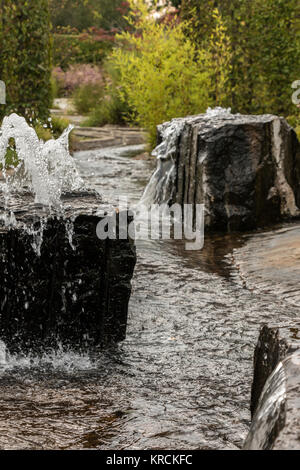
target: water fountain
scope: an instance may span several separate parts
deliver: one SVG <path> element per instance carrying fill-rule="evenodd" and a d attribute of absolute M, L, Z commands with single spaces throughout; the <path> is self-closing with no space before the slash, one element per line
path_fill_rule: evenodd
<path fill-rule="evenodd" d="M 135 251 L 131 240 L 101 240 L 96 237 L 96 225 L 106 216 L 115 216 L 114 208 L 103 202 L 98 192 L 86 188 L 78 174 L 73 158 L 69 155 L 68 139 L 71 128 L 67 129 L 58 140 L 53 139 L 45 143 L 39 140 L 33 128 L 29 126 L 23 118 L 14 114 L 4 119 L 0 133 L 0 162 L 3 168 L 4 180 L 1 187 L 0 204 L 0 268 L 3 276 L 0 285 L 0 337 L 6 344 L 10 352 L 26 352 L 61 346 L 83 349 L 99 347 L 105 343 L 124 339 L 126 330 L 127 310 L 131 288 L 130 283 L 135 263 Z M 10 139 L 14 139 L 18 160 L 17 166 L 12 172 L 5 169 L 5 157 Z"/>

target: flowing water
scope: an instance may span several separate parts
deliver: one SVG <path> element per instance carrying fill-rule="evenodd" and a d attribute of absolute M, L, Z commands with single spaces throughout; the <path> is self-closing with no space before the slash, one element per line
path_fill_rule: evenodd
<path fill-rule="evenodd" d="M 249 429 L 250 414 L 249 410 L 253 352 L 261 324 L 268 322 L 295 326 L 295 318 L 299 316 L 300 308 L 295 305 L 289 307 L 274 295 L 246 290 L 236 280 L 227 255 L 244 244 L 245 238 L 237 236 L 207 238 L 202 252 L 186 252 L 183 241 L 138 241 L 138 260 L 133 281 L 133 291 L 130 303 L 127 339 L 117 347 L 97 357 L 91 357 L 62 352 L 42 358 L 6 358 L 4 350 L 0 356 L 1 373 L 0 384 L 0 448 L 15 449 L 233 449 L 241 447 Z M 82 177 L 87 184 L 95 186 L 109 202 L 117 203 L 119 195 L 127 196 L 132 203 L 137 203 L 153 170 L 153 163 L 132 158 L 141 148 L 114 149 L 76 153 L 75 158 Z"/>

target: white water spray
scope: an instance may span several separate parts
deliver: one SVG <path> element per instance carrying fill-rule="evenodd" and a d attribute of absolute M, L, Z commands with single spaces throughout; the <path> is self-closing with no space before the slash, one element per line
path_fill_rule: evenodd
<path fill-rule="evenodd" d="M 177 118 L 158 126 L 158 131 L 163 141 L 153 150 L 152 154 L 157 160 L 157 167 L 148 184 L 141 199 L 141 204 L 148 207 L 152 204 L 156 204 L 169 203 L 172 198 L 172 194 L 176 180 L 176 157 L 178 150 L 179 139 L 185 124 L 187 118 Z M 209 121 L 213 119 L 228 117 L 232 116 L 230 108 L 214 107 L 216 108 L 208 108 L 205 114 L 201 115 L 205 121 Z"/>
<path fill-rule="evenodd" d="M 83 188 L 83 182 L 79 176 L 73 159 L 69 153 L 69 135 L 73 128 L 70 125 L 57 140 L 53 139 L 46 142 L 39 139 L 34 129 L 28 125 L 25 119 L 15 114 L 4 118 L 2 126 L 0 130 L 0 163 L 3 169 L 3 175 L 5 180 L 4 191 L 6 198 L 15 192 L 19 193 L 25 190 L 32 192 L 35 197 L 35 203 L 50 207 L 58 208 L 61 203 L 61 196 L 63 192 L 69 192 L 79 190 Z M 12 175 L 7 172 L 5 168 L 5 159 L 7 150 L 9 146 L 10 139 L 14 139 L 19 162 Z"/>
<path fill-rule="evenodd" d="M 44 229 L 47 224 L 47 216 L 40 219 L 40 225 L 38 229 L 34 224 L 28 225 L 17 221 L 15 215 L 9 206 L 14 197 L 23 193 L 33 193 L 35 204 L 44 206 L 49 214 L 54 213 L 62 218 L 64 214 L 61 198 L 64 193 L 79 191 L 84 189 L 84 184 L 78 173 L 75 163 L 69 152 L 69 135 L 74 126 L 69 126 L 58 139 L 52 139 L 46 142 L 39 139 L 34 129 L 28 125 L 25 119 L 15 114 L 4 118 L 0 132 L 0 163 L 2 167 L 4 182 L 0 188 L 4 196 L 4 210 L 0 215 L 0 221 L 8 228 L 20 226 L 32 237 L 32 248 L 40 256 Z M 10 146 L 10 139 L 14 139 L 16 153 L 18 158 L 17 167 L 8 172 L 6 166 L 6 158 L 7 150 Z M 72 241 L 73 223 L 71 225 L 67 223 L 66 230 L 70 244 L 74 250 Z"/>

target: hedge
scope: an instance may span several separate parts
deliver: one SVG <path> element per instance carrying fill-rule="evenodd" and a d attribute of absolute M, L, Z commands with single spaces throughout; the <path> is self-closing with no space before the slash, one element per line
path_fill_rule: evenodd
<path fill-rule="evenodd" d="M 7 105 L 0 108 L 1 115 L 17 112 L 29 119 L 39 119 L 45 121 L 48 117 L 51 104 L 51 87 L 50 83 L 51 71 L 51 52 L 52 44 L 50 32 L 50 19 L 48 5 L 48 0 L 36 0 L 32 2 L 25 0 L 3 0 L 0 5 L 0 12 L 2 21 L 0 25 L 0 78 L 6 83 L 7 97 Z"/>

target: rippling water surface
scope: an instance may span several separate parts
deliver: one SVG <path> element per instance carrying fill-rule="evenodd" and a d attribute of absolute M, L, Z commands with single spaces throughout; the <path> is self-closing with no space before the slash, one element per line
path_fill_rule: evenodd
<path fill-rule="evenodd" d="M 236 282 L 226 257 L 235 248 L 239 248 L 245 243 L 241 236 L 207 238 L 203 252 L 185 252 L 182 242 L 139 241 L 138 246 L 138 260 L 133 281 L 133 291 L 130 306 L 127 340 L 116 348 L 97 357 L 82 357 L 62 352 L 42 358 L 6 358 L 4 352 L 0 358 L 1 373 L 0 384 L 0 448 L 9 449 L 211 449 L 232 449 L 241 447 L 249 428 L 249 399 L 252 375 L 252 357 L 260 325 L 268 321 L 294 326 L 294 319 L 300 312 L 297 306 L 290 307 L 273 296 L 247 290 Z M 108 201 L 117 203 L 118 194 L 127 195 L 130 201 L 137 202 L 153 169 L 153 162 L 132 159 L 132 153 L 141 152 L 141 148 L 128 148 L 76 153 L 75 157 L 82 175 L 92 185 L 96 186 Z"/>

